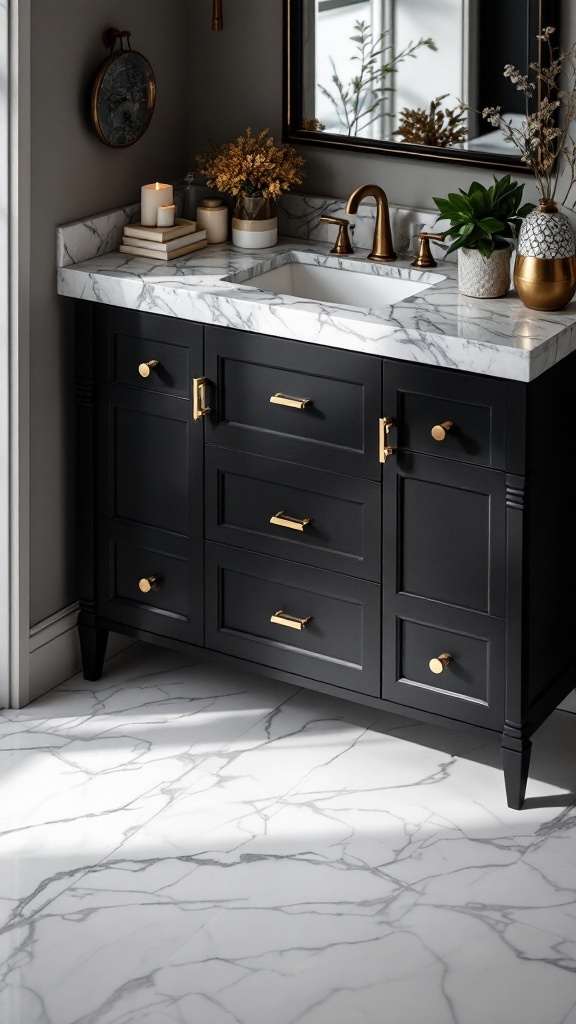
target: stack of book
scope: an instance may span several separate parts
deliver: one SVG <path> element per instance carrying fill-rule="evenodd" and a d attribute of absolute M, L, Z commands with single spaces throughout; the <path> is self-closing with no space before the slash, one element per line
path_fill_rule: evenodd
<path fill-rule="evenodd" d="M 206 230 L 197 230 L 196 222 L 177 218 L 175 226 L 167 228 L 146 226 L 139 224 L 130 224 L 125 227 L 120 252 L 143 257 L 167 261 L 186 255 L 207 246 Z"/>

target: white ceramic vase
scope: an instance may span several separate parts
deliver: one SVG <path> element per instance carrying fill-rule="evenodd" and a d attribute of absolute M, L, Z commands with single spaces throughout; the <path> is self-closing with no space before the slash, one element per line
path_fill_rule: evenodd
<path fill-rule="evenodd" d="M 462 294 L 478 298 L 493 298 L 505 295 L 509 292 L 511 271 L 510 265 L 511 249 L 509 245 L 504 248 L 495 249 L 489 258 L 484 256 L 477 250 L 462 248 L 458 249 L 458 279 L 459 289 Z"/>
<path fill-rule="evenodd" d="M 531 211 L 524 220 L 521 227 L 518 242 L 518 255 L 524 257 L 546 259 L 565 259 L 573 257 L 576 253 L 576 242 L 574 232 L 568 218 L 565 213 L 561 212 L 553 201 L 548 199 L 541 199 L 539 207 Z"/>

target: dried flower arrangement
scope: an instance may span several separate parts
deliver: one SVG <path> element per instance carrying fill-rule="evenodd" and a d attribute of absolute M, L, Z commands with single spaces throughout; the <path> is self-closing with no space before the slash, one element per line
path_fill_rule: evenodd
<path fill-rule="evenodd" d="M 466 126 L 465 108 L 461 104 L 453 109 L 446 108 L 442 109 L 442 104 L 449 94 L 444 94 L 431 101 L 428 112 L 421 108 L 403 108 L 400 113 L 400 119 L 399 128 L 392 133 L 401 137 L 404 142 L 414 144 L 446 148 L 461 145 L 466 141 L 468 130 Z"/>
<path fill-rule="evenodd" d="M 576 43 L 567 51 L 552 46 L 553 27 L 548 27 L 536 38 L 548 48 L 548 64 L 530 63 L 530 69 L 534 74 L 532 80 L 529 74 L 524 75 L 512 65 L 505 65 L 504 74 L 518 90 L 524 93 L 526 102 L 526 119 L 519 128 L 502 116 L 501 107 L 487 107 L 481 114 L 492 126 L 500 129 L 506 139 L 519 149 L 522 160 L 534 173 L 540 194 L 543 199 L 555 200 L 563 171 L 561 156 L 565 158 L 568 169 L 569 183 L 562 205 L 566 202 L 576 179 L 576 139 L 573 133 L 576 116 Z M 536 111 L 531 113 L 530 102 L 536 94 L 538 98 Z"/>
<path fill-rule="evenodd" d="M 346 85 L 338 75 L 334 60 L 330 58 L 333 73 L 331 79 L 334 89 L 333 93 L 320 83 L 320 90 L 333 106 L 340 124 L 348 136 L 359 134 L 380 117 L 380 110 L 384 93 L 393 91 L 393 87 L 386 84 L 387 77 L 395 73 L 398 65 L 408 58 L 415 58 L 419 49 L 425 47 L 437 52 L 437 46 L 431 38 L 421 39 L 416 43 L 410 42 L 404 50 L 397 54 L 393 53 L 392 44 L 386 42 L 389 32 L 385 31 L 375 39 L 371 26 L 362 20 L 354 23 L 354 35 L 350 38 L 357 50 L 351 60 L 360 64 L 359 73 L 351 78 Z"/>
<path fill-rule="evenodd" d="M 303 180 L 302 167 L 305 160 L 298 155 L 294 148 L 284 144 L 276 144 L 266 128 L 255 136 L 249 127 L 244 136 L 239 136 L 236 141 L 221 145 L 211 144 L 207 152 L 197 158 L 199 172 L 209 186 L 234 196 L 277 198 L 284 192 L 300 184 Z"/>

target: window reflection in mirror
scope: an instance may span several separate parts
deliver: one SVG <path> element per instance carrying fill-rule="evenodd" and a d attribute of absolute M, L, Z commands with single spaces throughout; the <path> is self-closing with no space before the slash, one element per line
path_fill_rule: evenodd
<path fill-rule="evenodd" d="M 354 142 L 359 140 L 417 145 L 481 154 L 488 153 L 516 159 L 516 151 L 475 112 L 487 106 L 501 105 L 504 115 L 518 121 L 524 118 L 524 99 L 503 76 L 504 65 L 510 63 L 522 68 L 538 58 L 536 35 L 540 16 L 557 15 L 556 5 L 545 0 L 302 0 L 301 78 L 301 125 L 304 129 Z"/>

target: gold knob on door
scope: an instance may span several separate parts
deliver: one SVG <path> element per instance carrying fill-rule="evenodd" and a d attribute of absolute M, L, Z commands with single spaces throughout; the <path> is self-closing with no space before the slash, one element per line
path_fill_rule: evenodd
<path fill-rule="evenodd" d="M 450 653 L 444 652 L 436 658 L 430 659 L 429 666 L 430 670 L 435 674 L 441 674 L 448 665 L 453 661 L 453 657 Z"/>
<path fill-rule="evenodd" d="M 138 370 L 139 374 L 144 378 L 146 378 L 150 376 L 152 370 L 156 368 L 158 364 L 158 360 L 150 360 L 150 361 L 139 364 Z"/>
<path fill-rule="evenodd" d="M 141 592 L 146 594 L 157 588 L 160 584 L 161 580 L 161 577 L 153 575 L 151 577 L 145 578 L 140 579 L 138 585 Z"/>
<path fill-rule="evenodd" d="M 453 421 L 446 421 L 438 425 L 433 426 L 431 433 L 432 438 L 437 441 L 444 441 L 447 435 L 453 427 Z"/>

